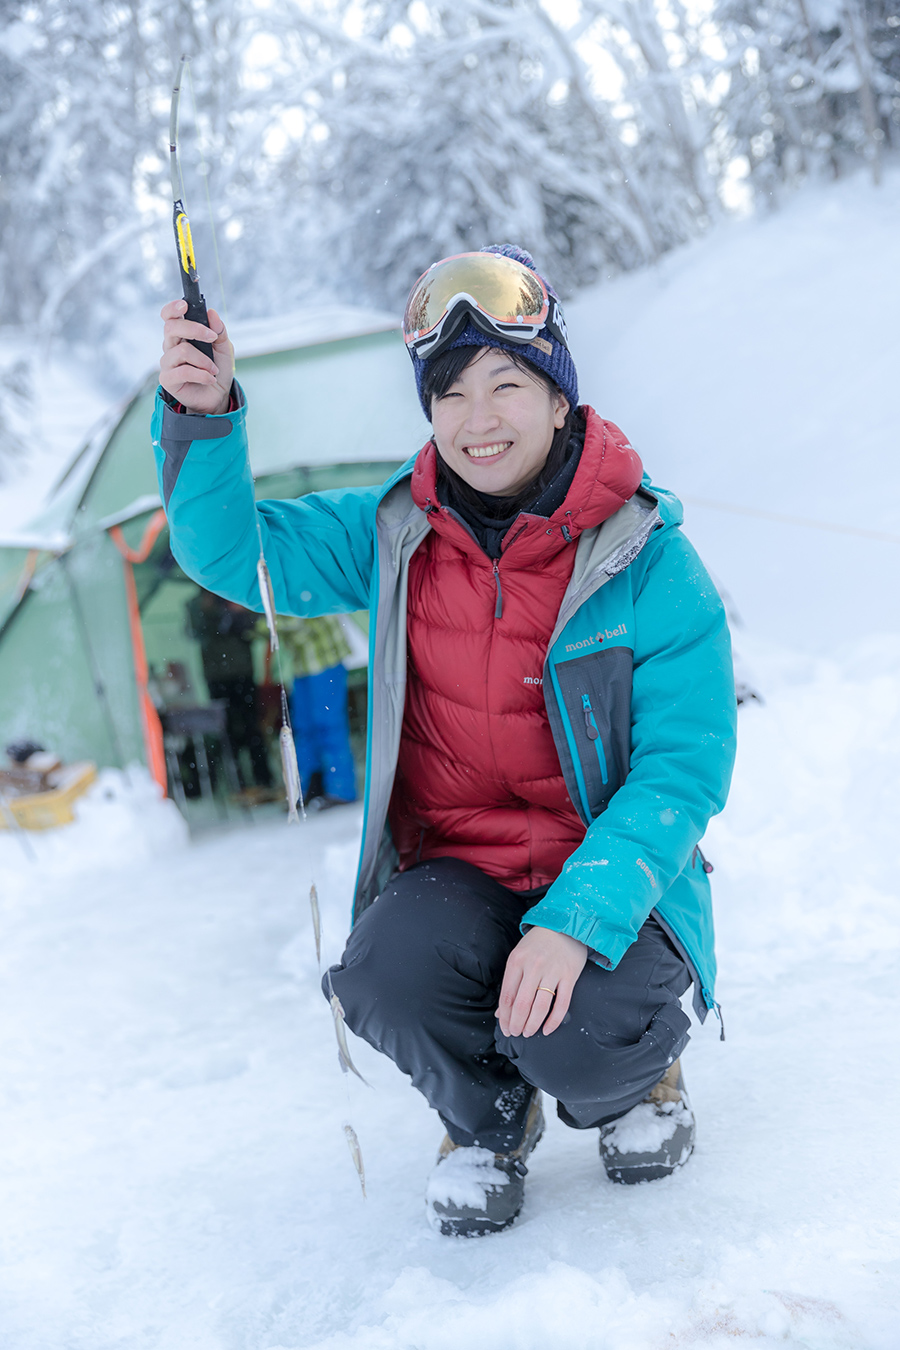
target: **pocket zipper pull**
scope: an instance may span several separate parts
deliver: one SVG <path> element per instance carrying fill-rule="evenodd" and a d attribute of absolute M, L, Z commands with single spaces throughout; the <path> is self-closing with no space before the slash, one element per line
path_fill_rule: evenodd
<path fill-rule="evenodd" d="M 589 695 L 586 694 L 582 696 L 582 702 L 587 736 L 592 741 L 598 740 L 599 733 L 592 709 Z"/>

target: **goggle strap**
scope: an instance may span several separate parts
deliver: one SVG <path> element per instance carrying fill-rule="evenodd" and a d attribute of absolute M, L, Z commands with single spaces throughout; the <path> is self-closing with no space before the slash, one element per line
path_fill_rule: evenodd
<path fill-rule="evenodd" d="M 549 315 L 539 328 L 534 323 L 519 325 L 501 323 L 477 308 L 467 300 L 460 300 L 450 308 L 436 327 L 420 338 L 407 343 L 410 350 L 419 360 L 430 360 L 448 348 L 469 323 L 487 336 L 498 338 L 517 346 L 530 344 L 544 329 L 568 350 L 567 334 L 559 305 L 554 296 L 549 296 Z"/>
<path fill-rule="evenodd" d="M 568 334 L 561 307 L 555 296 L 549 294 L 549 313 L 544 327 L 568 350 Z"/>

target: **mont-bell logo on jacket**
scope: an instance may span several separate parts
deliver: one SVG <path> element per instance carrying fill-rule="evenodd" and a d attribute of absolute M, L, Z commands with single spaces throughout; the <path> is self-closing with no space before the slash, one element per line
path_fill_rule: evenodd
<path fill-rule="evenodd" d="M 614 628 L 598 630 L 596 634 L 574 643 L 566 644 L 565 652 L 573 652 L 593 647 L 600 644 L 605 640 L 627 635 L 627 626 L 623 623 Z"/>

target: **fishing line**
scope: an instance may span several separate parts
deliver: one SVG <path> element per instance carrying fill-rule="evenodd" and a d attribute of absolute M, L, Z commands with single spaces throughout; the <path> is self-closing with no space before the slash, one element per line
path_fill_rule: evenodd
<path fill-rule="evenodd" d="M 201 151 L 203 155 L 201 175 L 203 179 L 216 266 L 226 324 L 226 327 L 230 326 L 230 321 L 217 241 L 217 236 L 209 186 L 209 159 L 205 152 L 205 148 L 201 140 Z M 199 128 L 199 124 L 190 61 L 186 66 L 195 126 Z"/>
<path fill-rule="evenodd" d="M 273 588 L 266 558 L 260 515 L 255 499 L 256 481 L 247 457 L 254 489 L 254 519 L 259 547 L 257 578 L 269 639 L 269 663 L 274 655 L 280 696 L 281 726 L 279 737 L 283 776 L 288 806 L 288 824 L 307 819 L 283 669 Z M 170 148 L 173 170 L 173 194 L 181 185 L 181 198 L 176 203 L 176 239 L 179 239 L 177 208 L 183 204 L 185 193 L 182 168 L 177 156 L 177 118 L 181 68 L 186 65 L 195 125 L 199 126 L 193 82 L 187 56 L 182 58 L 174 88 L 170 120 Z M 345 1079 L 348 1113 L 350 1109 L 349 1074 L 356 1075 L 366 1086 L 370 1086 L 353 1062 L 346 1037 L 344 1011 L 334 991 L 329 970 L 328 984 L 340 1066 Z M 204 159 L 204 181 L 211 233 L 226 325 L 230 323 L 208 180 L 208 162 Z M 366 1198 L 365 1171 L 358 1136 L 348 1120 L 342 1127 L 361 1186 L 362 1194 Z M 314 879 L 309 890 L 318 969 L 321 977 L 321 922 L 316 885 Z M 202 307 L 193 255 L 188 261 L 192 269 L 189 273 L 182 258 L 183 284 L 194 283 Z M 186 214 L 181 213 L 187 230 Z"/>
<path fill-rule="evenodd" d="M 280 692 L 281 727 L 279 733 L 279 745 L 288 806 L 288 823 L 298 821 L 297 804 L 304 821 L 306 816 L 280 651 L 273 590 L 265 555 L 259 512 L 255 508 L 254 517 L 260 552 L 257 564 L 257 578 L 269 635 L 269 655 L 275 654 L 276 674 Z M 182 76 L 186 73 L 197 134 L 200 139 L 200 126 L 189 58 L 183 54 L 178 68 L 170 113 L 170 147 L 173 195 L 180 189 L 181 197 L 176 203 L 175 228 L 176 238 L 183 253 L 181 261 L 189 317 L 209 324 L 204 298 L 199 293 L 199 287 L 186 213 L 183 209 L 185 194 L 183 170 L 177 151 L 178 114 Z M 211 234 L 224 313 L 227 327 L 229 322 L 227 299 L 221 267 L 216 228 L 208 181 L 209 161 L 201 142 L 202 165 Z M 204 342 L 195 344 L 212 358 L 212 347 Z M 192 298 L 196 309 L 191 310 Z"/>
<path fill-rule="evenodd" d="M 351 1071 L 367 1087 L 371 1086 L 355 1067 L 351 1058 L 344 1028 L 344 1015 L 342 1006 L 333 988 L 330 970 L 328 970 L 328 985 L 338 1045 L 340 1067 L 344 1076 L 344 1083 L 347 1108 L 347 1119 L 341 1124 L 360 1183 L 363 1198 L 367 1199 L 365 1168 L 359 1139 L 355 1130 L 349 1119 L 352 1110 L 349 1075 Z"/>

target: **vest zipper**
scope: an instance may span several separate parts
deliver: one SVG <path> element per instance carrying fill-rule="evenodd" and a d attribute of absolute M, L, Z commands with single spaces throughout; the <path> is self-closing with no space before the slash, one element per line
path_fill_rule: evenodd
<path fill-rule="evenodd" d="M 499 563 L 497 559 L 493 559 L 493 570 L 497 593 L 497 597 L 494 614 L 495 619 L 502 618 L 502 592 L 499 574 Z"/>
<path fill-rule="evenodd" d="M 582 697 L 582 705 L 585 722 L 586 734 L 594 745 L 600 766 L 602 782 L 606 784 L 608 780 L 607 766 L 599 731 L 594 716 L 589 695 L 585 693 Z"/>

